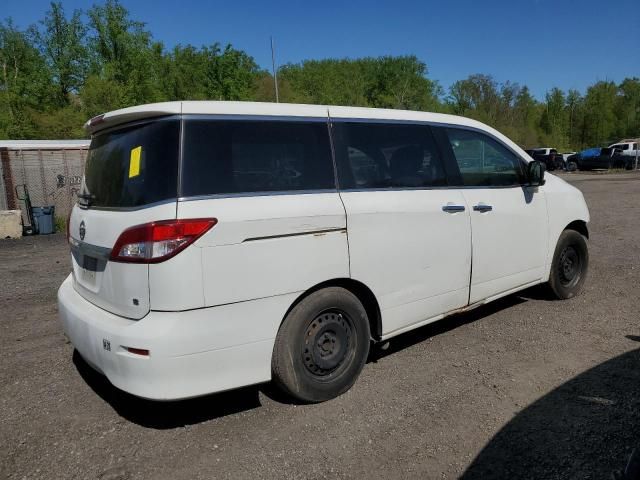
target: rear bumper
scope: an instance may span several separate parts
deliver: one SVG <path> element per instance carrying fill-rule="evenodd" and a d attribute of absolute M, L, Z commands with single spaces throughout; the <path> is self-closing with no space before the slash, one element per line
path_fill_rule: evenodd
<path fill-rule="evenodd" d="M 141 320 L 131 320 L 110 313 L 93 305 L 75 291 L 71 274 L 62 284 L 58 293 L 59 314 L 64 331 L 80 354 L 89 364 L 107 377 L 115 387 L 137 396 L 155 400 L 172 400 L 198 396 L 267 381 L 271 378 L 271 358 L 275 336 L 281 320 L 294 297 L 287 295 L 183 312 L 150 312 Z M 150 350 L 149 357 L 127 352 L 126 347 Z"/>

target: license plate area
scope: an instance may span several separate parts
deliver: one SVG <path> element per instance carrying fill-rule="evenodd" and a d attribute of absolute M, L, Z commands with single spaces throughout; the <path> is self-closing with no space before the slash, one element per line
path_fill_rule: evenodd
<path fill-rule="evenodd" d="M 85 255 L 82 259 L 81 279 L 85 282 L 91 285 L 94 285 L 96 280 L 96 274 L 98 266 L 97 258 Z"/>

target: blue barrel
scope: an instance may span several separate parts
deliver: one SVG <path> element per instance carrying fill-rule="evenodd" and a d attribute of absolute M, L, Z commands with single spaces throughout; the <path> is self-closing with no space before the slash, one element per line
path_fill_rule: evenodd
<path fill-rule="evenodd" d="M 55 225 L 54 220 L 55 206 L 44 206 L 42 207 L 33 207 L 32 209 L 35 226 L 35 230 L 37 234 L 51 234 L 55 232 Z"/>

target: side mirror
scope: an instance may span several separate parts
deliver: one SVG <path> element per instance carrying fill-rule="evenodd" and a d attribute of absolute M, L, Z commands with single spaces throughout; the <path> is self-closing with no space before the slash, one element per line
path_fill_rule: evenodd
<path fill-rule="evenodd" d="M 544 173 L 546 169 L 546 166 L 544 162 L 538 160 L 534 160 L 528 163 L 527 172 L 528 181 L 529 185 L 534 187 L 541 186 L 545 184 Z"/>

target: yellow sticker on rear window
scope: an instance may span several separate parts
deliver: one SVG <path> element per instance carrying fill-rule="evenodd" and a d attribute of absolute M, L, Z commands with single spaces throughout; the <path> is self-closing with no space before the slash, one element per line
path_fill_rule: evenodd
<path fill-rule="evenodd" d="M 131 149 L 130 155 L 129 174 L 129 178 L 137 177 L 140 173 L 140 164 L 141 158 L 142 148 L 143 147 L 139 146 Z"/>

